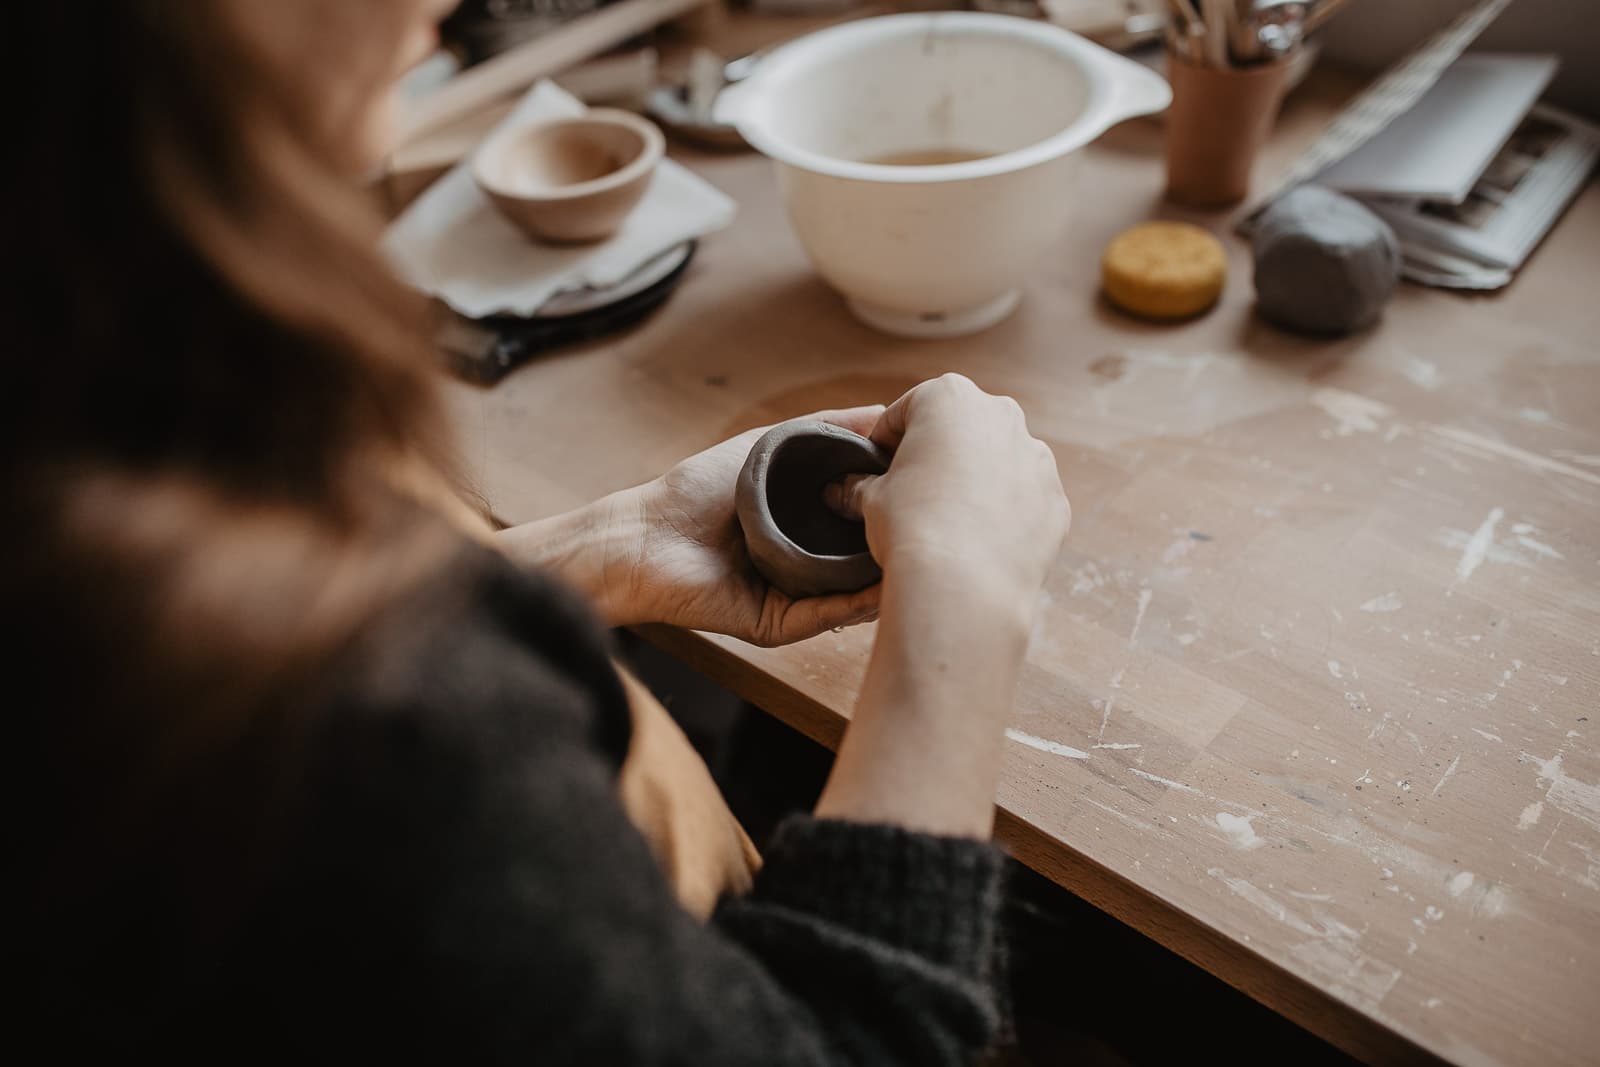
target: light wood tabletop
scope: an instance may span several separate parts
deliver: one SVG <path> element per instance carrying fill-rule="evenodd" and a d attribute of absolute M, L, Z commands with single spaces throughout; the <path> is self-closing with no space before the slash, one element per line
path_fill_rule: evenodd
<path fill-rule="evenodd" d="M 785 222 L 769 165 L 753 155 L 676 154 L 740 203 L 734 227 L 705 241 L 678 294 L 641 329 L 541 359 L 490 390 L 452 390 L 470 467 L 501 520 L 532 520 L 655 476 L 678 459 L 746 428 L 829 407 L 890 400 L 919 380 L 954 369 L 1021 401 L 1033 431 L 1053 447 L 1076 511 L 1070 541 L 1050 582 L 1012 719 L 997 827 L 1008 849 L 1036 870 L 1346 1050 L 1367 1059 L 1536 1064 L 1595 1062 L 1600 1055 L 1600 329 L 1600 188 L 1591 183 L 1508 291 L 1480 298 L 1404 285 L 1379 326 L 1349 340 L 1314 342 L 1281 333 L 1253 317 L 1249 254 L 1224 217 L 1176 213 L 1161 203 L 1160 124 L 1141 120 L 1115 129 L 1087 151 L 1075 224 L 1030 280 L 1021 308 L 1000 326 L 966 340 L 905 342 L 870 332 L 813 276 Z M 847 722 L 874 632 L 868 626 L 769 651 L 720 637 L 650 627 L 646 636 L 810 736 L 835 746 Z M 1198 219 L 1226 238 L 1232 263 L 1223 302 L 1200 320 L 1177 326 L 1145 326 L 1108 309 L 1097 296 L 1098 252 L 1120 228 L 1154 216 Z M 1263 173 L 1307 143 L 1357 82 L 1322 70 L 1288 102 Z M 1217 1043 L 1239 1048 L 1249 1035 L 1214 1033 Z"/>

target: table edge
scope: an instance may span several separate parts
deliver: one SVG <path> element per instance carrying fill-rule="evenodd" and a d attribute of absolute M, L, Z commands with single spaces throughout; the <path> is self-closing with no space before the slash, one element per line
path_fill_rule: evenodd
<path fill-rule="evenodd" d="M 1027 820 L 996 804 L 995 837 L 1015 859 L 1097 908 L 1282 1016 L 1364 1062 L 1419 1064 L 1448 1064 L 1441 1055 L 1238 942 L 1079 852 L 1064 848 Z M 848 721 L 797 689 L 765 673 L 703 633 L 660 624 L 646 624 L 629 628 L 647 642 L 827 748 L 836 752 Z"/>

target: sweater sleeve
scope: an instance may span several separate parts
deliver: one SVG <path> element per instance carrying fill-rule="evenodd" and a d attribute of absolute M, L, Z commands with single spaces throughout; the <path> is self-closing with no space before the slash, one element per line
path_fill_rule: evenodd
<path fill-rule="evenodd" d="M 973 1063 L 999 1024 L 992 976 L 1002 860 L 984 843 L 926 836 L 886 827 L 796 817 L 780 828 L 750 895 L 723 901 L 709 925 L 684 913 L 616 796 L 616 756 L 602 744 L 613 709 L 610 685 L 566 654 L 558 662 L 500 626 L 456 632 L 438 649 L 406 657 L 408 677 L 366 690 L 389 694 L 339 717 L 322 747 L 316 839 L 287 896 L 298 901 L 283 936 L 316 946 L 299 961 L 298 1009 L 325 1053 L 346 1045 L 367 1060 L 386 1043 L 409 1058 L 495 1063 L 643 1065 L 949 1065 Z"/>

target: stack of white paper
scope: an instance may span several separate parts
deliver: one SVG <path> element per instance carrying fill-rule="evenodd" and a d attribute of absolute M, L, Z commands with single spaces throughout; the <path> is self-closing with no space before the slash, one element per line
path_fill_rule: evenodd
<path fill-rule="evenodd" d="M 1460 204 L 1554 76 L 1559 62 L 1552 56 L 1469 54 L 1459 58 L 1409 110 L 1357 149 L 1323 170 L 1315 179 L 1320 184 L 1352 195 L 1409 198 Z"/>
<path fill-rule="evenodd" d="M 1550 55 L 1462 54 L 1510 0 L 1482 0 L 1372 83 L 1292 166 L 1263 205 L 1298 183 L 1316 182 L 1358 197 L 1391 224 L 1400 240 L 1405 276 L 1420 283 L 1455 288 L 1494 289 L 1506 284 L 1570 202 L 1600 156 L 1600 129 L 1556 108 L 1535 104 L 1555 74 L 1558 62 Z"/>

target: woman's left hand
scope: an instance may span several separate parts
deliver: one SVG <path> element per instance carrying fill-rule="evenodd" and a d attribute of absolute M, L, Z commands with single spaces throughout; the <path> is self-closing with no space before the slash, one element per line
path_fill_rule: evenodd
<path fill-rule="evenodd" d="M 652 619 L 679 626 L 721 632 L 764 646 L 789 644 L 836 627 L 853 625 L 876 617 L 880 590 L 877 585 L 856 593 L 794 599 L 768 584 L 750 563 L 735 510 L 735 482 L 748 454 L 766 427 L 746 432 L 687 459 L 656 480 L 637 489 L 645 533 L 640 546 L 634 596 Z M 875 406 L 812 415 L 865 435 L 871 431 L 884 408 Z"/>
<path fill-rule="evenodd" d="M 764 646 L 784 645 L 833 629 L 875 619 L 881 590 L 877 585 L 855 593 L 793 599 L 767 583 L 749 561 L 735 509 L 735 483 L 751 447 L 767 427 L 751 430 L 686 459 L 655 481 L 607 497 L 586 509 L 502 532 L 509 555 L 518 561 L 543 565 L 587 592 L 612 625 L 655 622 L 731 635 Z M 867 435 L 885 409 L 872 406 L 811 415 Z"/>

